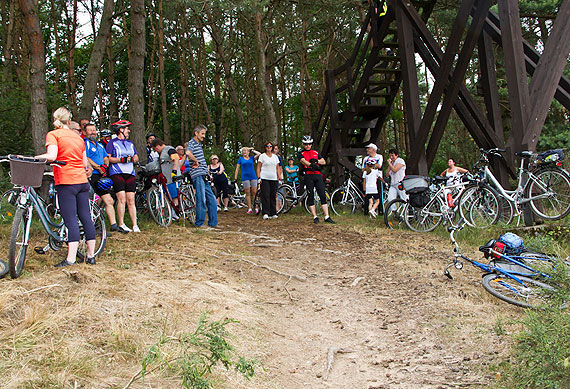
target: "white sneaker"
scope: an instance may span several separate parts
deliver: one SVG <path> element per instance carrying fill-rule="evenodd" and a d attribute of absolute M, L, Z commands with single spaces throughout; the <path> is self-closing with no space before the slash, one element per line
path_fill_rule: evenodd
<path fill-rule="evenodd" d="M 377 213 L 373 210 L 369 210 L 369 214 L 373 217 L 375 218 L 377 217 Z"/>
<path fill-rule="evenodd" d="M 135 225 L 134 227 L 133 225 L 133 232 L 141 232 L 138 226 L 139 225 Z"/>
<path fill-rule="evenodd" d="M 273 219 L 277 219 L 278 217 L 278 215 L 274 215 L 270 217 Z"/>
<path fill-rule="evenodd" d="M 224 212 L 228 212 L 228 208 L 226 207 L 224 207 Z"/>
<path fill-rule="evenodd" d="M 128 232 L 132 232 L 133 230 L 128 227 L 124 224 L 120 226 L 122 229 Z"/>
<path fill-rule="evenodd" d="M 265 214 L 264 213 L 263 218 L 264 220 L 268 220 L 270 218 L 269 215 Z"/>

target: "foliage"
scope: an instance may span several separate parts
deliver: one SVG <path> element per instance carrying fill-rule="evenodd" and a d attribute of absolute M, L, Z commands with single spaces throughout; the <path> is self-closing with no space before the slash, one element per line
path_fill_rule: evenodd
<path fill-rule="evenodd" d="M 183 386 L 187 388 L 198 389 L 214 388 L 211 378 L 212 369 L 219 363 L 228 371 L 231 367 L 248 379 L 252 378 L 255 373 L 255 368 L 258 364 L 257 360 L 247 359 L 237 354 L 229 340 L 231 336 L 225 327 L 230 324 L 239 322 L 228 318 L 217 321 L 210 321 L 207 314 L 203 314 L 200 318 L 195 332 L 171 336 L 161 335 L 158 341 L 150 347 L 146 355 L 142 361 L 141 378 L 145 378 L 148 373 L 159 368 L 166 368 L 181 378 Z"/>

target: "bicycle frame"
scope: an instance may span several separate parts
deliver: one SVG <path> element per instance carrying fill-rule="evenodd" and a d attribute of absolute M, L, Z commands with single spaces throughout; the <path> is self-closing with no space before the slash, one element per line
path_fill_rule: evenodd
<path fill-rule="evenodd" d="M 509 201 L 516 205 L 518 214 L 519 213 L 520 205 L 530 202 L 532 200 L 550 196 L 547 194 L 541 194 L 537 196 L 527 198 L 523 198 L 525 189 L 530 183 L 532 180 L 541 190 L 547 191 L 547 189 L 540 180 L 539 181 L 532 172 L 524 168 L 524 159 L 521 158 L 521 161 L 518 174 L 518 185 L 515 190 L 511 191 L 504 189 L 500 183 L 492 173 L 487 164 L 484 167 L 484 177 L 489 180 L 494 188 L 504 197 Z M 522 184 L 525 172 L 529 176 L 524 188 Z"/>
<path fill-rule="evenodd" d="M 45 230 L 51 237 L 59 242 L 64 242 L 64 238 L 55 233 L 52 228 L 58 230 L 65 225 L 62 219 L 58 224 L 52 221 L 37 194 L 32 187 L 23 187 L 18 200 L 18 207 L 23 208 L 28 208 L 29 212 L 28 214 L 29 220 L 31 220 L 32 214 L 32 209 L 36 211 Z M 28 236 L 28 230 L 25 236 Z"/>

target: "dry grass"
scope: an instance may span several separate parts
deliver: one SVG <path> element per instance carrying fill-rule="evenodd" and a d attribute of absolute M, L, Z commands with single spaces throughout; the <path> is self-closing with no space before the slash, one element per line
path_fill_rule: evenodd
<path fill-rule="evenodd" d="M 59 253 L 43 256 L 30 251 L 23 276 L 16 280 L 4 279 L 0 291 L 0 369 L 3 373 L 2 387 L 10 388 L 31 387 L 73 387 L 77 385 L 87 387 L 123 387 L 139 368 L 141 361 L 148 349 L 159 337 L 161 333 L 170 334 L 193 331 L 202 312 L 210 311 L 215 319 L 230 315 L 244 297 L 222 283 L 215 282 L 215 272 L 197 270 L 196 263 L 208 260 L 216 242 L 210 240 L 211 233 L 175 226 L 166 230 L 147 224 L 140 235 L 112 236 L 97 266 L 78 265 L 55 271 L 50 265 L 59 261 Z M 172 376 L 158 374 L 149 376 L 144 383 L 163 387 L 175 385 Z M 248 339 L 246 328 L 235 332 Z M 36 234 L 34 241 L 41 245 L 42 234 Z M 25 293 L 32 290 L 55 284 L 60 285 Z M 239 325 L 229 327 L 233 333 Z M 229 305 L 226 301 L 235 301 L 235 306 Z M 245 387 L 243 381 L 236 387 Z M 201 282 L 205 278 L 213 281 Z"/>

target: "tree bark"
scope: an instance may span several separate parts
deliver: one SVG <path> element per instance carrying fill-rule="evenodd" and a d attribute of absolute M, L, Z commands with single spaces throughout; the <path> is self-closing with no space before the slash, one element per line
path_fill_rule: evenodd
<path fill-rule="evenodd" d="M 158 0 L 158 11 L 159 15 L 158 24 L 158 51 L 159 73 L 159 78 L 161 93 L 162 118 L 163 128 L 163 134 L 165 143 L 169 145 L 171 144 L 170 126 L 169 127 L 167 104 L 167 96 L 165 82 L 164 55 L 164 28 L 163 17 L 164 19 L 163 10 L 163 0 Z"/>
<path fill-rule="evenodd" d="M 128 77 L 129 105 L 129 118 L 132 123 L 131 130 L 131 137 L 139 153 L 139 157 L 142 161 L 146 159 L 145 148 L 145 142 L 144 93 L 144 86 L 143 79 L 146 48 L 145 33 L 145 4 L 144 0 L 131 0 L 131 8 L 130 12 L 131 16 L 130 47 Z"/>
<path fill-rule="evenodd" d="M 78 0 L 73 0 L 73 3 L 71 20 L 70 22 L 68 16 L 68 48 L 67 52 L 68 66 L 67 92 L 70 110 L 74 115 L 77 114 L 77 87 L 75 71 L 75 48 L 76 42 L 77 20 L 77 4 Z"/>
<path fill-rule="evenodd" d="M 255 22 L 256 30 L 255 35 L 258 53 L 258 77 L 257 77 L 259 88 L 261 92 L 265 110 L 266 126 L 264 133 L 266 140 L 274 142 L 277 140 L 279 131 L 275 112 L 272 100 L 272 94 L 270 89 L 269 91 L 266 83 L 268 74 L 267 69 L 267 61 L 264 38 L 261 13 L 257 13 L 255 16 Z"/>
<path fill-rule="evenodd" d="M 24 16 L 25 26 L 29 37 L 30 45 L 30 78 L 31 116 L 30 121 L 35 153 L 40 153 L 44 151 L 45 139 L 48 129 L 46 93 L 46 80 L 45 51 L 43 39 L 37 7 L 33 0 L 18 0 L 21 9 Z"/>
<path fill-rule="evenodd" d="M 97 91 L 97 86 L 101 72 L 101 68 L 105 54 L 106 47 L 111 31 L 113 21 L 114 5 L 114 0 L 104 0 L 103 10 L 99 30 L 95 39 L 89 61 L 79 113 L 79 119 L 85 118 L 90 119 L 93 111 L 94 101 Z"/>

